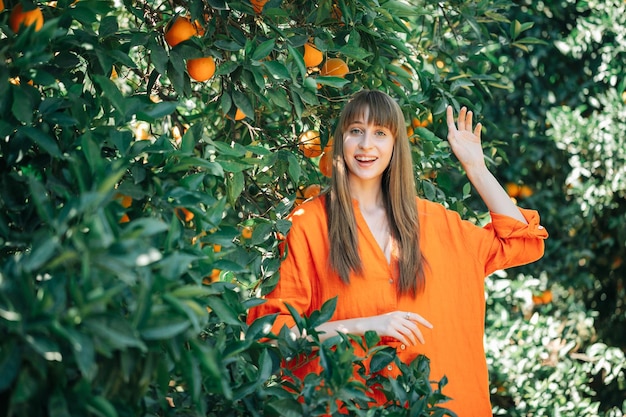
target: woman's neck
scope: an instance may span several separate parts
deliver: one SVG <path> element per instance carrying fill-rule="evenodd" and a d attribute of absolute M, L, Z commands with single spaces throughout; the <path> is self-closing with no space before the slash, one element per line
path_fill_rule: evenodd
<path fill-rule="evenodd" d="M 351 198 L 357 201 L 361 210 L 364 211 L 371 211 L 380 209 L 384 207 L 382 187 L 380 182 L 374 182 L 350 181 L 350 190 Z"/>

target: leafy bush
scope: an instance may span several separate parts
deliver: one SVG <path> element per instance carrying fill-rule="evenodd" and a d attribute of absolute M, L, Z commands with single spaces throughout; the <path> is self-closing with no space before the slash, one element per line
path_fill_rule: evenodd
<path fill-rule="evenodd" d="M 601 391 L 614 389 L 623 391 L 626 386 L 626 379 L 623 374 L 625 359 L 623 351 L 598 341 L 595 329 L 595 315 L 587 311 L 582 302 L 572 303 L 565 288 L 552 284 L 548 289 L 548 281 L 545 276 L 539 279 L 522 275 L 512 278 L 503 273 L 493 275 L 486 281 L 489 294 L 487 324 L 487 356 L 491 371 L 492 398 L 495 415 L 522 416 L 531 414 L 541 416 L 566 415 L 570 416 L 593 415 L 620 416 L 625 410 L 617 406 L 608 409 L 599 400 Z M 589 377 L 602 375 L 602 380 L 595 380 Z"/>
<path fill-rule="evenodd" d="M 540 309 L 533 324 L 519 318 L 510 322 L 500 321 L 496 338 L 525 328 L 524 347 L 516 346 L 503 350 L 493 362 L 492 371 L 501 381 L 504 376 L 535 372 L 525 379 L 516 378 L 516 385 L 506 383 L 500 395 L 528 412 L 549 412 L 550 407 L 559 407 L 559 415 L 620 415 L 625 409 L 624 368 L 611 366 L 612 371 L 594 367 L 594 363 L 612 363 L 626 351 L 624 312 L 625 291 L 623 283 L 625 238 L 622 225 L 624 220 L 624 83 L 626 22 L 624 18 L 625 4 L 620 1 L 588 1 L 535 2 L 522 0 L 510 10 L 509 19 L 535 23 L 524 33 L 543 42 L 512 50 L 498 49 L 491 61 L 505 70 L 501 77 L 510 90 L 494 90 L 493 104 L 484 109 L 485 118 L 499 128 L 488 132 L 502 143 L 501 154 L 496 154 L 497 176 L 510 185 L 519 204 L 538 209 L 550 234 L 544 258 L 537 263 L 509 272 L 529 277 L 541 277 L 540 288 L 533 288 L 537 295 L 545 290 L 560 295 L 559 302 Z M 568 342 L 552 366 L 546 369 L 533 359 L 507 362 L 513 348 L 526 353 L 531 349 L 542 349 L 537 344 L 543 339 L 554 340 L 557 336 Z M 584 334 L 579 337 L 558 329 L 566 323 Z M 520 307 L 508 306 L 503 299 L 501 305 L 495 301 L 499 313 Z M 540 391 L 547 391 L 546 398 L 555 398 L 550 404 L 540 398 Z M 543 381 L 552 385 L 543 385 L 535 378 L 540 367 Z M 528 390 L 535 384 L 542 389 L 532 393 Z M 518 193 L 525 186 L 526 193 Z"/>

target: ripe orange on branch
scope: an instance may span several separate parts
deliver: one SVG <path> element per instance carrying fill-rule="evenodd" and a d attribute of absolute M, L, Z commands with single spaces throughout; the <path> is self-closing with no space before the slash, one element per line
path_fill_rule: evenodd
<path fill-rule="evenodd" d="M 239 120 L 243 120 L 246 116 L 246 114 L 239 108 L 237 108 L 236 111 L 234 118 L 234 120 L 239 121 Z"/>
<path fill-rule="evenodd" d="M 347 64 L 340 58 L 328 58 L 325 62 L 320 71 L 321 76 L 331 76 L 344 78 L 349 72 L 349 68 Z"/>
<path fill-rule="evenodd" d="M 213 57 L 203 57 L 201 58 L 189 59 L 187 62 L 187 70 L 191 78 L 197 81 L 201 82 L 206 81 L 214 75 L 216 67 Z"/>
<path fill-rule="evenodd" d="M 323 53 L 319 50 L 311 43 L 306 43 L 304 46 L 304 53 L 303 58 L 306 68 L 314 67 L 318 66 L 323 60 Z"/>
<path fill-rule="evenodd" d="M 25 27 L 29 26 L 34 25 L 35 31 L 39 31 L 42 27 L 44 22 L 43 12 L 38 8 L 32 10 L 24 11 L 21 2 L 12 9 L 9 19 L 9 24 L 13 32 L 17 33 L 23 25 Z"/>
<path fill-rule="evenodd" d="M 194 213 L 187 209 L 183 207 L 178 207 L 176 208 L 175 209 L 175 213 L 177 217 L 181 220 L 186 222 L 190 222 L 194 217 Z"/>
<path fill-rule="evenodd" d="M 241 232 L 241 237 L 244 239 L 248 239 L 252 238 L 254 228 L 250 226 L 244 226 Z"/>
<path fill-rule="evenodd" d="M 173 47 L 184 41 L 185 41 L 198 34 L 196 25 L 192 24 L 188 18 L 179 16 L 175 18 L 170 24 L 165 34 L 165 39 L 168 44 Z"/>
<path fill-rule="evenodd" d="M 310 130 L 303 133 L 299 136 L 299 149 L 306 157 L 310 158 L 319 157 L 322 153 L 322 147 L 320 139 L 320 135 L 319 131 L 314 130 Z"/>
<path fill-rule="evenodd" d="M 261 14 L 262 11 L 265 5 L 268 1 L 269 0 L 250 0 L 250 2 L 256 14 Z"/>
<path fill-rule="evenodd" d="M 332 175 L 332 154 L 330 153 L 323 153 L 319 161 L 319 169 L 322 174 L 327 177 L 331 177 Z"/>
<path fill-rule="evenodd" d="M 320 184 L 311 184 L 304 189 L 303 193 L 303 197 L 306 199 L 312 198 L 318 196 L 321 192 L 321 188 Z"/>

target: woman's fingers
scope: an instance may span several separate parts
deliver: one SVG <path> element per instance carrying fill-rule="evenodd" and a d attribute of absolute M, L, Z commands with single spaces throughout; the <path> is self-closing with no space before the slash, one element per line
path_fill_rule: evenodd
<path fill-rule="evenodd" d="M 403 343 L 416 344 L 418 341 L 423 344 L 426 342 L 421 331 L 418 326 L 418 323 L 432 330 L 433 325 L 427 320 L 419 314 L 411 312 L 407 312 L 400 314 L 405 321 L 403 325 L 403 329 L 399 332 L 403 335 Z"/>
<path fill-rule="evenodd" d="M 428 321 L 420 315 L 416 313 L 412 313 L 411 312 L 407 313 L 406 318 L 412 321 L 418 322 L 428 328 L 433 328 L 433 325 Z"/>
<path fill-rule="evenodd" d="M 462 107 L 459 113 L 459 115 L 457 121 L 458 130 L 462 130 L 461 131 L 466 129 L 466 119 L 467 109 L 466 107 Z"/>
<path fill-rule="evenodd" d="M 447 110 L 447 122 L 449 130 L 452 131 L 457 130 L 461 131 L 465 130 L 470 131 L 474 130 L 474 134 L 481 129 L 478 129 L 479 124 L 472 130 L 473 122 L 473 112 L 469 110 L 464 106 L 460 109 L 456 124 L 454 118 L 454 112 L 452 106 L 448 106 L 446 110 Z"/>

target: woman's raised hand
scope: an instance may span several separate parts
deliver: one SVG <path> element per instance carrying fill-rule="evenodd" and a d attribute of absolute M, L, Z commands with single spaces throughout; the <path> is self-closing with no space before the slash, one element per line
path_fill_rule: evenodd
<path fill-rule="evenodd" d="M 476 167 L 484 168 L 485 163 L 481 141 L 481 136 L 482 124 L 478 123 L 473 128 L 473 115 L 472 111 L 468 111 L 466 107 L 462 107 L 458 116 L 457 122 L 455 125 L 452 106 L 447 106 L 447 119 L 448 133 L 447 138 L 453 152 L 466 170 Z"/>

